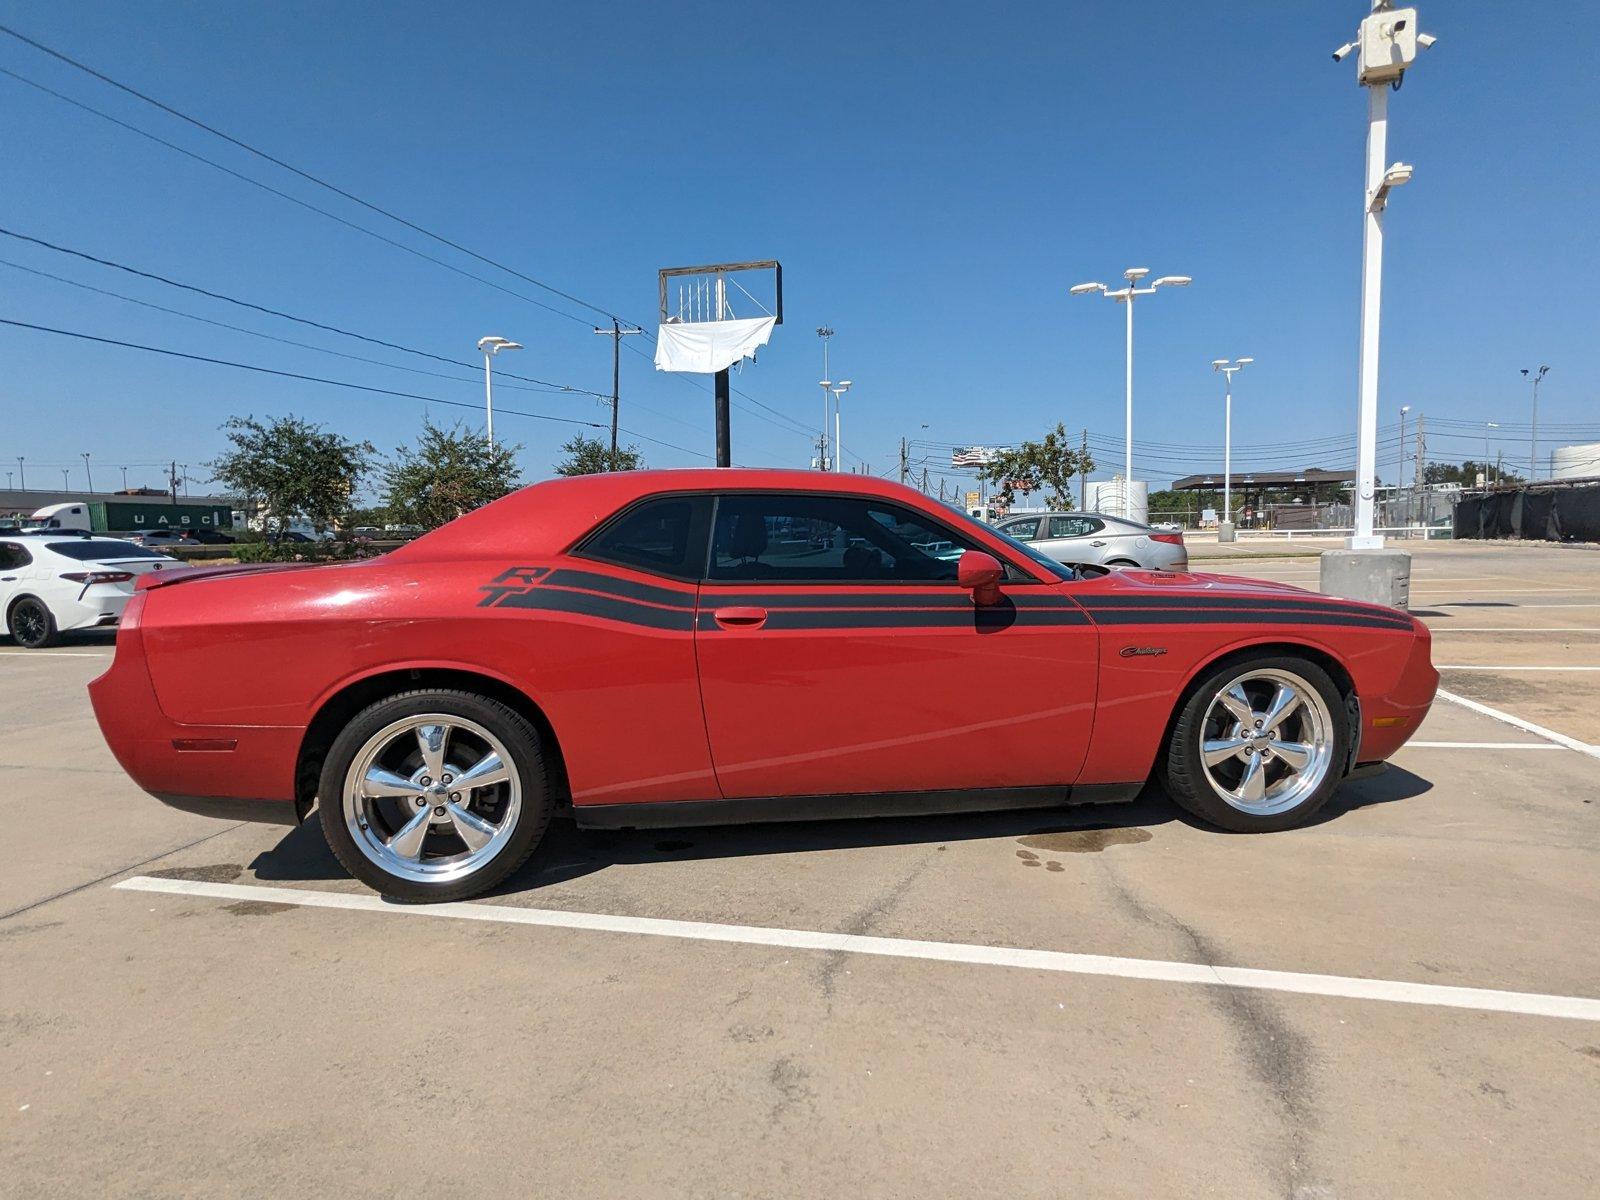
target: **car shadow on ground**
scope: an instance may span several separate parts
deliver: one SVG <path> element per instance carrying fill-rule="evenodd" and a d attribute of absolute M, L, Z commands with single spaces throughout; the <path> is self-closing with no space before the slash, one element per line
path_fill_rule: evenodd
<path fill-rule="evenodd" d="M 1148 836 L 1119 836 L 1177 821 L 1218 834 L 1173 804 L 1157 785 L 1151 784 L 1132 803 L 913 817 L 873 818 L 636 830 L 585 830 L 568 819 L 557 819 L 528 863 L 487 895 L 494 897 L 535 891 L 618 866 L 688 860 L 701 860 L 1009 838 L 1052 838 L 1051 848 L 1095 850 L 1112 843 L 1149 841 Z M 349 877 L 329 848 L 315 815 L 249 864 L 257 879 L 266 882 L 332 881 Z M 1394 766 L 1379 775 L 1347 783 L 1310 823 L 1315 827 L 1360 809 L 1414 798 L 1432 789 L 1432 782 Z"/>
<path fill-rule="evenodd" d="M 86 648 L 100 647 L 109 649 L 115 646 L 116 632 L 115 628 L 100 628 L 82 631 L 70 631 L 58 634 L 59 639 L 54 648 L 59 649 Z M 13 637 L 0 635 L 0 647 L 19 648 Z M 38 653 L 47 654 L 50 648 L 46 648 Z"/>

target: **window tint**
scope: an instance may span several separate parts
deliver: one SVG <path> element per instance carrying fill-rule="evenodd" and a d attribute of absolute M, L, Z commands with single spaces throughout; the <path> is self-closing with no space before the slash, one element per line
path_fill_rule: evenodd
<path fill-rule="evenodd" d="M 110 559 L 165 558 L 159 552 L 116 539 L 77 539 L 79 540 L 51 542 L 46 545 L 48 549 L 65 557 L 84 562 Z"/>
<path fill-rule="evenodd" d="M 29 565 L 32 561 L 32 557 L 25 548 L 16 543 L 0 543 L 0 570 L 16 569 Z"/>
<path fill-rule="evenodd" d="M 803 494 L 724 496 L 718 504 L 709 577 L 718 580 L 748 580 L 855 583 L 900 582 L 956 582 L 959 556 L 976 545 L 926 516 L 890 503 L 870 499 Z"/>
<path fill-rule="evenodd" d="M 699 580 L 704 559 L 705 521 L 710 502 L 707 498 L 695 496 L 674 496 L 647 500 L 624 512 L 597 531 L 578 550 L 580 556 L 674 577 Z"/>
<path fill-rule="evenodd" d="M 1104 522 L 1095 518 L 1073 515 L 1075 516 L 1054 516 L 1049 519 L 1049 537 L 1054 538 L 1070 538 L 1086 536 L 1098 532 L 1104 528 Z"/>
<path fill-rule="evenodd" d="M 1041 520 L 1040 518 L 1031 518 L 1024 520 L 1019 520 L 1002 526 L 1004 532 L 1017 541 L 1025 542 L 1030 541 L 1037 537 Z"/>

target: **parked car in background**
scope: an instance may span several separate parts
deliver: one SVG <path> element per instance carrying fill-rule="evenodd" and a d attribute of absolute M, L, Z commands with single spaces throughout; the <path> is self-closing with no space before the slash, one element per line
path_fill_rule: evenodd
<path fill-rule="evenodd" d="M 205 545 L 220 545 L 235 544 L 236 537 L 208 527 L 198 527 L 183 529 L 184 540 Z"/>
<path fill-rule="evenodd" d="M 315 540 L 303 533 L 293 530 L 284 530 L 282 531 L 272 531 L 265 534 L 265 540 L 269 543 L 275 544 L 282 543 L 309 544 Z"/>
<path fill-rule="evenodd" d="M 182 565 L 172 558 L 120 539 L 36 533 L 0 540 L 0 633 L 8 633 L 20 647 L 35 649 L 52 645 L 63 632 L 117 625 L 140 574 Z"/>
<path fill-rule="evenodd" d="M 1077 565 L 1132 566 L 1155 570 L 1187 570 L 1188 558 L 1181 531 L 1161 531 L 1131 521 L 1099 513 L 1073 512 L 1049 512 L 1013 516 L 998 523 L 996 528 L 1058 562 Z"/>
<path fill-rule="evenodd" d="M 125 539 L 137 546 L 148 548 L 170 547 L 183 545 L 186 539 L 180 531 L 170 528 L 158 528 L 134 533 Z"/>
<path fill-rule="evenodd" d="M 405 901 L 458 900 L 496 885 L 529 857 L 557 811 L 595 829 L 1112 802 L 1137 796 L 1154 772 L 1177 802 L 1212 824 L 1243 833 L 1304 825 L 1356 767 L 1388 759 L 1420 726 L 1437 686 L 1427 627 L 1403 612 L 1258 580 L 1069 568 L 912 489 L 876 478 L 801 471 L 723 469 L 605 473 L 539 483 L 488 504 L 380 558 L 334 566 L 198 567 L 148 581 L 136 594 L 110 670 L 89 685 L 96 714 L 114 755 L 140 786 L 176 808 L 227 817 L 296 823 L 315 808 L 331 849 L 357 878 Z"/>

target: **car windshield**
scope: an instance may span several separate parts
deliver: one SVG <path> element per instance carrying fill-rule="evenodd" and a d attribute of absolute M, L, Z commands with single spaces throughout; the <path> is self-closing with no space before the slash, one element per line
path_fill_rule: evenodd
<path fill-rule="evenodd" d="M 114 539 L 79 539 L 46 543 L 48 549 L 69 558 L 83 562 L 116 559 L 149 558 L 165 558 L 158 552 L 138 546 L 130 542 Z"/>
<path fill-rule="evenodd" d="M 1049 558 L 1028 544 L 1011 536 L 1000 529 L 981 522 L 964 512 L 956 511 L 954 515 L 969 524 L 978 527 L 999 538 L 1023 557 L 1043 567 L 1051 574 L 1060 580 L 1076 580 L 1080 576 L 1073 566 L 1061 563 Z"/>

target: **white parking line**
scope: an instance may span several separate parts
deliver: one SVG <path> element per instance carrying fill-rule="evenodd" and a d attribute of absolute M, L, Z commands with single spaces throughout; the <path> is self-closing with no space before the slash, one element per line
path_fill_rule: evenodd
<path fill-rule="evenodd" d="M 1436 670 L 1495 672 L 1589 672 L 1600 671 L 1600 666 L 1590 665 L 1499 665 L 1477 664 L 1468 665 L 1436 664 Z"/>
<path fill-rule="evenodd" d="M 1440 688 L 1436 693 L 1438 697 L 1527 732 L 1535 734 L 1565 748 L 1600 759 L 1600 746 L 1592 746 L 1560 733 L 1482 703 Z"/>
<path fill-rule="evenodd" d="M 1550 751 L 1562 750 L 1562 746 L 1548 742 L 1471 742 L 1427 741 L 1411 740 L 1402 748 L 1437 749 L 1519 750 Z"/>
<path fill-rule="evenodd" d="M 239 901 L 254 901 L 405 916 L 493 922 L 730 943 L 1039 970 L 1073 974 L 1294 993 L 1600 1022 L 1600 999 L 1155 960 L 825 932 L 549 910 L 460 902 L 429 905 L 395 905 L 373 894 L 350 894 L 137 876 L 118 883 L 115 888 Z"/>
<path fill-rule="evenodd" d="M 1437 627 L 1430 626 L 1431 632 L 1436 636 L 1440 634 L 1477 633 L 1583 633 L 1600 634 L 1600 628 L 1592 627 L 1456 627 L 1447 626 Z"/>
<path fill-rule="evenodd" d="M 1476 601 L 1463 601 L 1459 602 L 1438 602 L 1422 605 L 1423 607 L 1444 608 L 1462 607 L 1477 608 L 1555 609 L 1580 608 L 1600 608 L 1600 602 L 1563 602 L 1544 604 L 1525 604 L 1510 602 L 1498 602 L 1486 605 Z"/>
<path fill-rule="evenodd" d="M 0 649 L 0 655 L 22 656 L 41 659 L 55 657 L 96 658 L 109 658 L 113 656 L 109 653 L 93 652 L 82 652 L 43 650 L 30 650 Z"/>

